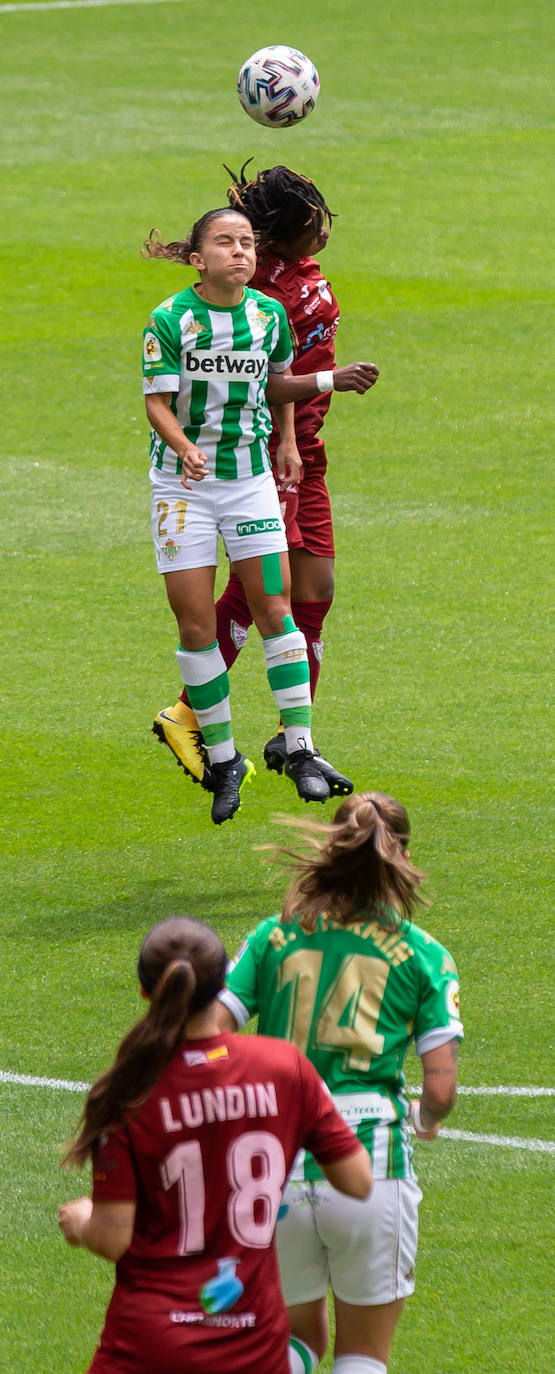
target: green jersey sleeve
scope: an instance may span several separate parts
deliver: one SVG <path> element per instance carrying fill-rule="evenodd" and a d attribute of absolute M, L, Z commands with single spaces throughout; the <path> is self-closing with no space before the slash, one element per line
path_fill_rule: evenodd
<path fill-rule="evenodd" d="M 143 332 L 143 376 L 148 379 L 152 390 L 161 389 L 158 380 L 158 386 L 153 386 L 154 380 L 163 378 L 165 390 L 177 391 L 179 387 L 181 362 L 181 339 L 178 317 L 171 312 L 174 298 L 170 298 L 153 311 Z"/>
<path fill-rule="evenodd" d="M 259 999 L 259 970 L 263 952 L 267 948 L 269 935 L 273 926 L 279 924 L 279 916 L 264 920 L 249 934 L 237 953 L 228 963 L 226 978 L 226 988 L 220 993 L 219 998 L 232 1014 L 241 1028 L 260 1010 Z"/>
<path fill-rule="evenodd" d="M 421 949 L 418 963 L 419 991 L 418 1007 L 414 1028 L 416 1050 L 420 1055 L 450 1037 L 462 1039 L 464 1034 L 460 1013 L 459 980 L 455 962 L 447 950 L 432 938 L 426 936 L 426 942 Z"/>

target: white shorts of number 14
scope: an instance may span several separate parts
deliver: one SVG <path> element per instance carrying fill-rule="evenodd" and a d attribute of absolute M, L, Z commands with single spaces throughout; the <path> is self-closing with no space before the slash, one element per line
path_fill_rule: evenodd
<path fill-rule="evenodd" d="M 288 1306 L 316 1300 L 327 1295 L 329 1285 L 340 1300 L 358 1306 L 385 1304 L 407 1297 L 414 1292 L 414 1269 L 418 1238 L 418 1207 L 423 1195 L 416 1181 L 411 1178 L 375 1180 L 369 1199 L 365 1201 L 351 1199 L 335 1190 L 325 1181 L 288 1183 L 283 1196 L 284 1214 L 278 1223 L 276 1234 L 283 1294 Z"/>

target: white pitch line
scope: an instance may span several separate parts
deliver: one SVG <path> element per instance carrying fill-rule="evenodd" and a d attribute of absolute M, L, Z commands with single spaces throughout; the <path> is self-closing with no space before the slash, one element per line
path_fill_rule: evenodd
<path fill-rule="evenodd" d="M 534 1098 L 548 1096 L 555 1096 L 555 1088 L 534 1086 L 465 1086 L 458 1084 L 457 1089 L 457 1095 L 490 1096 L 529 1097 Z M 410 1094 L 419 1094 L 422 1086 L 408 1086 L 406 1091 Z"/>
<path fill-rule="evenodd" d="M 447 1128 L 442 1130 L 438 1139 L 449 1139 L 503 1147 L 507 1148 L 549 1153 L 555 1153 L 555 1143 L 544 1140 L 502 1136 L 490 1134 L 470 1132 Z"/>
<path fill-rule="evenodd" d="M 555 1088 L 538 1086 L 470 1086 L 458 1085 L 457 1090 L 458 1095 L 488 1096 L 492 1095 L 528 1097 L 532 1098 L 555 1095 Z M 71 1080 L 14 1073 L 0 1070 L 0 1082 L 43 1087 L 73 1091 L 89 1091 L 90 1083 L 83 1083 Z M 408 1085 L 407 1093 L 417 1095 L 421 1093 L 421 1087 Z"/>
<path fill-rule="evenodd" d="M 6 3 L 0 4 L 0 13 L 24 13 L 30 11 L 70 10 L 84 8 L 107 7 L 127 5 L 166 3 L 194 3 L 196 0 L 44 0 L 44 4 L 37 0 L 31 0 L 31 2 L 22 4 Z"/>
<path fill-rule="evenodd" d="M 512 1137 L 442 1128 L 440 1139 L 458 1140 L 476 1144 L 480 1144 L 545 1153 L 555 1153 L 555 1143 L 545 1140 Z M 64 1090 L 74 1092 L 86 1092 L 91 1084 L 65 1079 L 36 1076 L 9 1072 L 0 1070 L 0 1083 Z M 553 1094 L 554 1090 L 549 1088 L 530 1087 L 524 1088 L 498 1086 L 500 1087 L 477 1087 L 459 1088 L 459 1092 L 470 1094 L 500 1094 L 533 1097 Z M 418 1092 L 418 1088 L 408 1088 L 409 1093 Z"/>
<path fill-rule="evenodd" d="M 54 1089 L 60 1089 L 75 1092 L 87 1092 L 91 1085 L 87 1083 L 55 1078 L 41 1077 L 4 1071 L 0 1071 L 0 1082 L 36 1087 L 44 1087 Z"/>

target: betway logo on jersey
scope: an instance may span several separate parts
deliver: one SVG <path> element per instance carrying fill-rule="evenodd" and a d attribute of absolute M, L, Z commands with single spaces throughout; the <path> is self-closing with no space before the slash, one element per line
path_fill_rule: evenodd
<path fill-rule="evenodd" d="M 237 380 L 244 381 L 258 380 L 266 374 L 268 360 L 266 353 L 242 351 L 228 353 L 198 350 L 185 350 L 182 356 L 183 372 L 189 377 L 203 380 L 209 376 L 216 376 L 229 381 Z"/>

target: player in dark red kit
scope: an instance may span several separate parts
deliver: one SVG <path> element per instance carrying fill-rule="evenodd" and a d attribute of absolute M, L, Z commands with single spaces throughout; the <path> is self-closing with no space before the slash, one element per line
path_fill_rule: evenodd
<path fill-rule="evenodd" d="M 369 1156 L 337 1113 L 315 1070 L 295 1047 L 263 1037 L 247 1037 L 218 1032 L 218 995 L 225 983 L 226 954 L 216 934 L 201 922 L 178 916 L 157 924 L 144 939 L 137 970 L 150 1009 L 122 1041 L 113 1064 L 93 1085 L 86 1102 L 80 1130 L 64 1161 L 80 1166 L 92 1155 L 93 1195 L 61 1206 L 58 1221 L 67 1241 L 117 1262 L 115 1286 L 91 1374 L 214 1374 L 215 1369 L 227 1374 L 289 1374 L 289 1324 L 281 1293 L 273 1237 L 284 1184 L 299 1147 L 311 1150 L 331 1183 L 351 1196 L 365 1198 L 371 1187 Z"/>
<path fill-rule="evenodd" d="M 286 528 L 290 560 L 292 615 L 307 641 L 311 694 L 314 699 L 323 652 L 322 629 L 334 592 L 334 544 L 331 506 L 326 481 L 327 454 L 320 432 L 329 406 L 335 377 L 337 390 L 341 369 L 335 369 L 335 337 L 340 318 L 338 303 L 314 256 L 326 246 L 333 216 L 324 198 L 311 180 L 280 165 L 259 172 L 251 181 L 245 179 L 245 166 L 227 193 L 232 206 L 248 216 L 257 236 L 257 270 L 251 285 L 282 302 L 286 309 L 295 345 L 292 373 L 300 375 L 317 371 L 328 385 L 318 396 L 295 403 L 295 435 L 303 467 L 299 485 L 279 479 L 275 458 L 280 436 L 275 425 L 270 441 L 270 453 Z M 155 719 L 154 730 L 189 773 L 210 787 L 209 769 L 185 690 L 176 706 L 161 711 Z M 240 580 L 232 570 L 228 584 L 217 605 L 217 639 L 228 669 L 245 643 L 252 618 Z M 346 795 L 353 790 L 352 783 L 316 751 L 316 760 L 333 795 Z M 264 756 L 268 767 L 282 773 L 285 760 L 285 742 L 282 730 L 265 745 Z"/>

